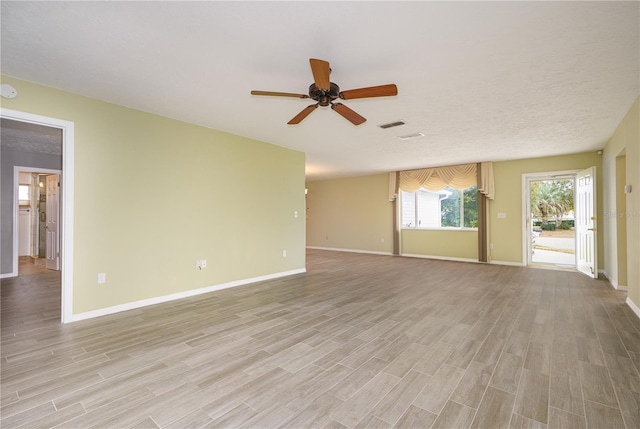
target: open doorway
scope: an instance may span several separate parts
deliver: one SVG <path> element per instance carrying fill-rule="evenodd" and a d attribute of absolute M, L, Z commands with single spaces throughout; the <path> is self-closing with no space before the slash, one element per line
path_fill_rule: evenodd
<path fill-rule="evenodd" d="M 574 176 L 569 177 L 548 177 L 529 180 L 529 203 L 531 214 L 530 220 L 532 233 L 531 252 L 531 264 L 546 264 L 563 267 L 576 267 L 576 245 L 574 203 Z"/>
<path fill-rule="evenodd" d="M 569 171 L 523 174 L 523 260 L 527 266 L 562 269 L 575 269 L 591 277 L 597 278 L 596 215 L 596 177 L 595 166 L 581 171 Z"/>
<path fill-rule="evenodd" d="M 61 281 L 61 322 L 66 323 L 73 321 L 73 223 L 74 189 L 74 123 L 69 121 L 4 108 L 0 108 L 0 117 L 2 121 L 2 146 L 3 151 L 2 162 L 3 166 L 2 171 L 3 176 L 2 185 L 2 232 L 3 236 L 0 278 L 14 277 L 18 275 L 18 245 L 17 241 L 18 236 L 14 229 L 18 224 L 16 205 L 19 196 L 14 194 L 14 186 L 15 180 L 13 176 L 15 170 L 10 166 L 29 166 L 35 168 L 40 168 L 30 161 L 15 161 L 8 164 L 9 157 L 5 157 L 4 153 L 5 149 L 17 151 L 17 147 L 5 148 L 8 143 L 13 141 L 8 134 L 15 132 L 20 133 L 33 131 L 32 127 L 54 130 L 61 135 L 61 167 L 54 168 L 59 172 L 60 193 L 58 226 L 59 242 L 59 257 L 58 261 Z M 29 138 L 22 141 L 30 141 L 32 145 L 38 144 L 37 138 Z M 33 160 L 35 156 L 29 156 L 23 159 Z M 9 180 L 5 180 L 4 174 L 8 174 Z"/>
<path fill-rule="evenodd" d="M 617 280 L 612 280 L 616 289 L 626 290 L 628 279 L 627 268 L 628 270 L 627 259 L 627 213 L 626 200 L 628 189 L 626 186 L 626 150 L 622 150 L 616 158 L 616 210 L 615 217 L 617 244 L 616 246 L 617 260 Z"/>
<path fill-rule="evenodd" d="M 18 213 L 13 215 L 17 222 L 13 224 L 14 244 L 14 266 L 18 266 L 17 276 L 21 275 L 25 269 L 29 270 L 28 264 L 40 265 L 50 270 L 60 271 L 60 236 L 59 232 L 60 206 L 60 184 L 61 170 L 30 167 L 14 166 L 14 206 Z M 55 157 L 49 156 L 49 162 L 55 164 Z M 41 162 L 46 162 L 48 158 L 42 157 Z M 15 153 L 9 156 L 17 157 Z"/>

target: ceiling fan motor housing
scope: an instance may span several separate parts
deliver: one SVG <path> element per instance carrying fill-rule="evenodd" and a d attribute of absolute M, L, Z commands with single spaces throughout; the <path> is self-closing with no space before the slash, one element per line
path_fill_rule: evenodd
<path fill-rule="evenodd" d="M 331 102 L 339 97 L 340 89 L 338 85 L 330 81 L 330 89 L 327 91 L 318 88 L 314 82 L 309 87 L 309 97 L 314 100 L 318 102 L 320 106 L 327 106 L 331 104 Z"/>

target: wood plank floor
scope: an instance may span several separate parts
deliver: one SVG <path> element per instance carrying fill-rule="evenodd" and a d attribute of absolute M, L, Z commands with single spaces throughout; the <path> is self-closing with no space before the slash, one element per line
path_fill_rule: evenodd
<path fill-rule="evenodd" d="M 310 250 L 306 274 L 230 289 L 173 302 L 66 325 L 59 324 L 60 283 L 58 274 L 33 266 L 21 266 L 22 276 L 1 281 L 1 428 L 277 428 L 606 428 L 640 428 L 640 322 L 624 303 L 625 293 L 613 290 L 608 283 L 571 272 Z"/>

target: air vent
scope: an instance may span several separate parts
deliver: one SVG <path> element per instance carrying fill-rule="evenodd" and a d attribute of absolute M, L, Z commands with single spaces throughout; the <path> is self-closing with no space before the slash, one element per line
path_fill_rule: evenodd
<path fill-rule="evenodd" d="M 385 124 L 379 125 L 380 128 L 385 129 L 400 126 L 405 124 L 405 122 L 403 121 L 395 121 L 397 122 L 393 122 Z"/>
<path fill-rule="evenodd" d="M 399 139 L 404 140 L 408 140 L 416 138 L 423 137 L 424 135 L 423 133 L 419 132 L 418 133 L 414 133 L 400 136 L 398 136 Z"/>

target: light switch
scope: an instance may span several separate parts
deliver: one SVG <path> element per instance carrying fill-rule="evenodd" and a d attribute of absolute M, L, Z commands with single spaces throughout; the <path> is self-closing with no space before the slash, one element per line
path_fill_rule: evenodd
<path fill-rule="evenodd" d="M 506 212 L 501 212 L 497 213 L 497 218 L 503 219 L 508 217 L 507 216 Z"/>

